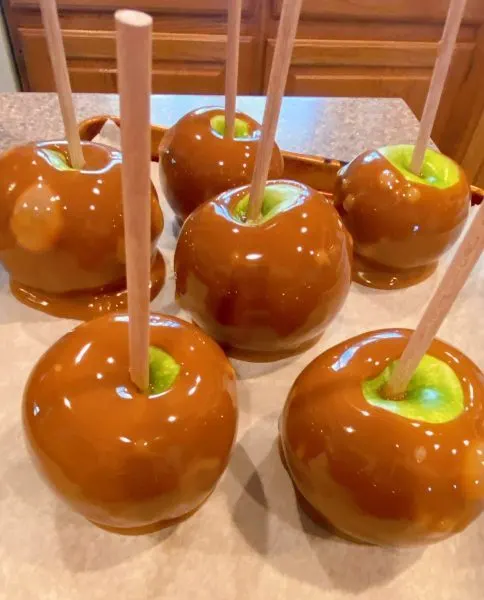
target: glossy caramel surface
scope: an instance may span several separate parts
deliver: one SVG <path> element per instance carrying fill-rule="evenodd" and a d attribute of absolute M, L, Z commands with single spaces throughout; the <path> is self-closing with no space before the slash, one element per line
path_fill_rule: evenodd
<path fill-rule="evenodd" d="M 125 285 L 124 237 L 121 186 L 121 152 L 99 144 L 83 142 L 83 150 L 86 160 L 86 167 L 80 171 L 58 168 L 49 162 L 45 150 L 53 150 L 67 157 L 67 143 L 62 141 L 31 144 L 13 149 L 0 156 L 0 259 L 10 276 L 13 290 L 22 289 L 37 299 L 40 306 L 44 296 L 79 293 L 88 299 L 90 291 L 94 297 L 107 287 L 122 291 Z M 152 233 L 153 257 L 155 257 L 156 242 L 163 228 L 163 218 L 154 188 L 152 192 Z"/>
<path fill-rule="evenodd" d="M 223 108 L 201 108 L 186 115 L 164 134 L 160 144 L 160 176 L 166 197 L 171 207 L 180 221 L 184 221 L 189 214 L 202 203 L 225 191 L 251 182 L 260 136 L 260 126 L 254 119 L 242 113 L 237 113 L 237 118 L 242 119 L 249 124 L 250 137 L 244 138 L 227 139 L 212 129 L 210 121 L 213 117 L 225 114 Z M 283 173 L 283 160 L 279 148 L 275 145 L 269 174 L 269 178 L 280 178 Z"/>
<path fill-rule="evenodd" d="M 310 505 L 313 512 L 345 535 L 364 542 L 387 545 L 411 545 L 435 542 L 462 530 L 480 514 L 484 507 L 484 374 L 461 352 L 438 340 L 432 343 L 429 354 L 447 363 L 457 374 L 465 394 L 465 411 L 457 418 L 446 423 L 434 424 L 408 419 L 369 404 L 362 395 L 361 382 L 379 374 L 389 362 L 400 356 L 412 332 L 401 328 L 369 332 L 348 340 L 324 352 L 299 375 L 289 394 L 280 423 L 281 444 L 289 472 L 298 491 Z"/>
<path fill-rule="evenodd" d="M 300 192 L 297 203 L 266 221 L 254 224 L 241 222 L 233 216 L 234 207 L 248 192 L 248 186 L 227 192 L 206 203 L 189 217 L 182 228 L 175 253 L 176 295 L 181 306 L 192 314 L 192 318 L 227 349 L 248 359 L 269 360 L 301 350 L 316 341 L 340 309 L 349 291 L 351 275 L 351 242 L 338 214 L 325 196 L 299 183 L 276 181 L 295 186 Z"/>
<path fill-rule="evenodd" d="M 470 205 L 470 190 L 464 173 L 459 166 L 460 176 L 458 183 L 446 189 L 441 189 L 422 183 L 408 181 L 377 149 L 362 154 L 340 170 L 335 187 L 335 204 L 353 238 L 356 255 L 354 277 L 357 282 L 372 287 L 387 289 L 405 287 L 419 282 L 433 272 L 436 262 L 457 240 L 465 224 Z"/>
<path fill-rule="evenodd" d="M 182 366 L 172 388 L 161 394 L 148 396 L 139 392 L 131 382 L 128 371 L 128 323 L 125 315 L 109 315 L 80 326 L 65 336 L 47 351 L 34 368 L 25 390 L 23 405 L 23 420 L 27 440 L 37 467 L 57 494 L 75 510 L 100 526 L 126 531 L 164 525 L 189 515 L 207 499 L 227 465 L 236 432 L 237 415 L 234 371 L 221 349 L 198 328 L 174 317 L 151 315 L 150 343 L 169 353 Z"/>

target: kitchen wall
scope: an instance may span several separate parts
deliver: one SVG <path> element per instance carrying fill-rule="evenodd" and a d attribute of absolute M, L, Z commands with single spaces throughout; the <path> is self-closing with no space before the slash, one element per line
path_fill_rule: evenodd
<path fill-rule="evenodd" d="M 18 87 L 17 77 L 13 62 L 3 14 L 0 8 L 0 92 L 10 92 L 15 91 Z"/>

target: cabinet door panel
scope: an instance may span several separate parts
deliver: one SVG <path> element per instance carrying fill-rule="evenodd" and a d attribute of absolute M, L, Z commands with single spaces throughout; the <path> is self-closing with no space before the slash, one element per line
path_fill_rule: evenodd
<path fill-rule="evenodd" d="M 215 35 L 163 34 L 155 33 L 153 43 L 153 93 L 223 93 L 224 87 L 225 52 L 225 36 Z M 74 31 L 63 31 L 63 38 L 73 91 L 80 92 L 115 92 L 117 88 L 116 83 L 116 62 L 115 33 L 108 31 Z M 54 84 L 45 40 L 42 30 L 20 28 L 20 37 L 31 91 L 54 91 Z M 252 37 L 242 37 L 241 44 L 239 94 L 253 93 L 256 45 Z"/>

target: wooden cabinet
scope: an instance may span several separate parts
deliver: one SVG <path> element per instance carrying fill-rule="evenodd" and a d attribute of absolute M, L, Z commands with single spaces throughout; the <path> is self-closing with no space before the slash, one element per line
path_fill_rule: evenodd
<path fill-rule="evenodd" d="M 113 11 L 120 8 L 136 9 L 151 12 L 203 14 L 224 14 L 227 9 L 227 0 L 205 0 L 201 1 L 193 0 L 58 0 L 57 5 L 60 11 L 64 9 L 82 11 L 90 10 L 95 11 Z M 39 4 L 38 0 L 10 0 L 10 5 L 14 7 L 38 8 Z M 249 14 L 253 12 L 257 0 L 243 0 L 243 8 L 244 14 Z"/>
<path fill-rule="evenodd" d="M 299 95 L 393 97 L 402 97 L 417 115 L 421 116 L 450 0 L 305 0 L 290 68 L 287 90 L 289 94 Z M 459 161 L 463 161 L 484 112 L 484 88 L 482 84 L 484 69 L 484 0 L 467 0 L 464 18 L 433 133 L 433 137 L 443 151 Z M 270 17 L 266 44 L 264 82 L 266 86 L 273 53 L 282 0 L 270 0 Z M 470 177 L 476 174 L 469 170 Z"/>
<path fill-rule="evenodd" d="M 338 19 L 352 20 L 396 21 L 401 22 L 410 20 L 421 21 L 444 21 L 447 12 L 448 0 L 317 0 L 304 0 L 302 12 L 302 18 Z M 482 0 L 467 0 L 466 15 L 466 21 L 482 21 Z M 274 16 L 279 17 L 284 0 L 271 0 Z"/>
<path fill-rule="evenodd" d="M 403 97 L 417 116 L 421 115 L 448 6 L 449 0 L 304 0 L 286 93 L 290 95 Z M 227 0 L 58 0 L 69 70 L 74 91 L 116 92 L 115 42 L 113 28 L 113 10 L 123 7 L 133 7 L 150 12 L 154 16 L 153 87 L 154 93 L 223 93 Z M 474 177 L 480 159 L 469 159 L 468 149 L 477 147 L 476 130 L 484 120 L 484 0 L 467 0 L 465 16 L 434 131 L 434 138 L 444 152 L 470 165 L 468 172 Z M 263 94 L 268 82 L 282 0 L 243 0 L 242 39 L 239 80 L 239 94 Z M 53 91 L 53 83 L 37 0 L 6 0 L 4 4 L 24 89 L 34 91 Z"/>
<path fill-rule="evenodd" d="M 195 89 L 201 93 L 219 93 L 223 91 L 224 81 L 225 36 L 219 35 L 187 34 L 171 34 L 155 33 L 153 40 L 153 93 L 187 93 Z M 62 33 L 73 92 L 116 92 L 117 86 L 115 35 L 113 31 L 97 31 L 67 30 Z M 40 92 L 54 90 L 54 83 L 45 38 L 41 30 L 20 28 L 19 35 L 23 49 L 26 72 L 30 88 Z M 253 66 L 255 62 L 255 43 L 252 37 L 243 37 L 241 41 L 241 69 L 239 87 L 241 94 L 250 94 L 255 92 L 253 85 Z"/>
<path fill-rule="evenodd" d="M 116 9 L 126 7 L 143 9 L 153 14 L 153 93 L 196 94 L 222 94 L 224 90 L 225 66 L 227 0 L 105 0 L 57 0 L 68 66 L 73 90 L 77 92 L 117 92 L 117 80 L 115 40 L 113 13 Z M 7 15 L 23 87 L 27 91 L 53 91 L 54 85 L 46 43 L 44 37 L 38 0 L 7 0 Z M 243 17 L 240 61 L 239 94 L 258 94 L 261 88 L 263 44 L 259 35 L 259 22 L 256 16 L 260 0 L 243 0 Z"/>

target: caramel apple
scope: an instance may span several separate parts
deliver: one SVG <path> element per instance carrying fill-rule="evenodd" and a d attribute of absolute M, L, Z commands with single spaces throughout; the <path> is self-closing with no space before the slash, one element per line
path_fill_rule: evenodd
<path fill-rule="evenodd" d="M 108 311 L 119 310 L 126 306 L 125 260 L 121 184 L 121 152 L 103 145 L 87 142 L 82 143 L 86 164 L 81 171 L 70 168 L 66 141 L 33 143 L 12 149 L 0 156 L 0 261 L 9 273 L 12 293 L 24 304 L 56 316 L 87 320 Z M 163 218 L 154 187 L 152 187 L 151 211 L 152 215 L 151 237 L 152 243 L 152 297 L 156 296 L 164 282 L 165 270 L 163 260 L 155 247 L 163 227 Z"/>
<path fill-rule="evenodd" d="M 27 440 L 37 467 L 55 492 L 75 510 L 97 525 L 129 533 L 159 528 L 187 517 L 199 508 L 209 496 L 226 467 L 235 437 L 237 418 L 235 378 L 233 369 L 220 348 L 198 328 L 173 317 L 152 314 L 150 321 L 150 390 L 140 393 L 129 378 L 128 317 L 124 315 L 108 315 L 80 326 L 53 345 L 37 363 L 26 386 L 23 404 L 23 420 Z"/>
<path fill-rule="evenodd" d="M 402 329 L 387 329 L 362 334 L 325 351 L 300 374 L 289 393 L 280 423 L 280 440 L 286 466 L 304 507 L 313 518 L 358 541 L 392 546 L 425 544 L 444 539 L 462 530 L 479 516 L 484 507 L 484 376 L 475 364 L 459 351 L 436 339 L 414 373 L 403 399 L 387 400 L 381 392 L 409 339 L 411 331 Z"/>
<path fill-rule="evenodd" d="M 427 149 L 420 177 L 416 175 L 409 168 L 414 146 L 404 145 L 386 147 L 363 153 L 339 171 L 335 191 L 335 204 L 353 238 L 355 250 L 353 277 L 355 281 L 364 285 L 384 289 L 399 288 L 413 285 L 426 278 L 435 270 L 438 260 L 456 241 L 465 224 L 470 205 L 470 189 L 462 168 L 449 158 L 431 149 Z"/>
<path fill-rule="evenodd" d="M 294 181 L 278 180 L 266 184 L 261 216 L 255 221 L 246 221 L 249 196 L 249 186 L 225 192 L 200 207 L 185 221 L 175 250 L 176 296 L 180 305 L 191 313 L 193 319 L 223 346 L 234 354 L 250 360 L 269 360 L 300 351 L 315 342 L 340 309 L 349 290 L 351 275 L 351 241 L 338 214 L 324 195 Z"/>
<path fill-rule="evenodd" d="M 261 133 L 259 124 L 249 116 L 239 112 L 236 115 L 234 139 L 224 137 L 225 123 L 224 110 L 220 108 L 201 108 L 186 115 L 167 131 L 160 144 L 160 178 L 164 187 L 165 196 L 180 222 L 184 221 L 190 213 L 202 203 L 227 190 L 250 183 L 253 174 L 255 159 Z M 278 147 L 274 145 L 269 177 L 278 179 L 283 173 L 283 159 Z"/>

